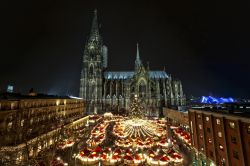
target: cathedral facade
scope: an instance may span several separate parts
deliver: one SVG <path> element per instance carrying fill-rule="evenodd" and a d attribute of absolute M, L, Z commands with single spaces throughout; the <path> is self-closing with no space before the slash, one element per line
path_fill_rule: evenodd
<path fill-rule="evenodd" d="M 130 102 L 134 95 L 139 96 L 146 110 L 146 114 L 149 116 L 156 116 L 160 113 L 156 109 L 169 106 L 181 106 L 185 104 L 185 96 L 183 93 L 181 81 L 174 79 L 163 70 L 155 71 L 150 70 L 149 65 L 145 67 L 140 58 L 138 43 L 137 48 L 134 71 L 108 71 L 108 51 L 107 46 L 105 46 L 99 31 L 97 16 L 97 11 L 95 10 L 90 34 L 85 45 L 83 60 L 83 67 L 81 73 L 79 96 L 85 100 L 87 104 L 87 110 L 89 113 L 105 111 L 106 110 L 126 110 L 129 108 Z"/>

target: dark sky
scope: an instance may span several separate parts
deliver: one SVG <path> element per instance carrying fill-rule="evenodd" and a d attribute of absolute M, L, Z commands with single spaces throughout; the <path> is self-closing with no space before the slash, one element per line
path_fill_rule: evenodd
<path fill-rule="evenodd" d="M 78 94 L 82 55 L 85 42 L 90 31 L 94 8 L 98 8 L 98 14 L 102 35 L 109 50 L 109 70 L 133 70 L 136 51 L 136 42 L 139 42 L 141 57 L 145 65 L 149 60 L 151 70 L 162 70 L 165 65 L 166 71 L 183 82 L 184 92 L 188 95 L 207 95 L 241 97 L 250 97 L 250 43 L 249 4 L 239 1 L 204 1 L 198 0 L 194 1 L 158 0 L 147 1 L 125 0 L 106 1 L 82 0 L 61 0 L 23 1 L 18 0 L 14 1 L 3 1 L 0 5 L 0 87 L 3 91 L 9 83 L 15 86 L 15 91 L 25 93 L 32 87 L 39 92 L 47 93 L 79 95 Z"/>

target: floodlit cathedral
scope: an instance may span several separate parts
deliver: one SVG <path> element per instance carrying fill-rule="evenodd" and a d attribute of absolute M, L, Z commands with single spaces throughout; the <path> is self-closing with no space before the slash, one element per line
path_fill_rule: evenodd
<path fill-rule="evenodd" d="M 95 10 L 90 34 L 85 46 L 83 58 L 83 67 L 81 72 L 80 87 L 80 91 L 79 96 L 87 101 L 87 111 L 90 113 L 108 109 L 121 110 L 128 109 L 130 104 L 131 98 L 136 94 L 139 96 L 145 107 L 148 111 L 145 113 L 149 116 L 159 116 L 159 108 L 170 106 L 181 106 L 185 104 L 185 97 L 183 93 L 181 81 L 175 80 L 163 70 L 164 71 L 154 71 L 150 70 L 148 65 L 145 69 L 140 58 L 138 43 L 137 46 L 137 50 L 134 71 L 108 71 L 108 51 L 107 46 L 104 45 L 99 30 L 97 16 L 97 10 Z"/>

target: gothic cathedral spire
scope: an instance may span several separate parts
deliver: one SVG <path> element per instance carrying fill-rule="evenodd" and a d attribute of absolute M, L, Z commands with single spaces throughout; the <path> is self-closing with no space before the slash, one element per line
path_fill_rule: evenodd
<path fill-rule="evenodd" d="M 102 82 L 103 70 L 107 65 L 107 47 L 103 45 L 101 36 L 99 32 L 98 22 L 97 15 L 97 11 L 95 8 L 94 12 L 94 16 L 92 22 L 92 24 L 89 36 L 85 45 L 84 53 L 83 58 L 83 65 L 81 77 L 80 82 L 80 91 L 79 96 L 84 99 L 88 101 L 90 103 L 87 103 L 87 108 L 88 112 L 94 112 L 97 108 L 99 111 L 101 107 L 100 102 L 101 98 L 102 100 Z"/>
<path fill-rule="evenodd" d="M 102 38 L 99 32 L 98 22 L 97 13 L 97 9 L 95 9 L 94 12 L 94 16 L 92 22 L 92 24 L 89 37 L 85 47 L 85 56 L 96 58 L 97 56 L 101 56 L 102 52 L 102 46 L 103 46 L 102 42 Z"/>
<path fill-rule="evenodd" d="M 139 53 L 139 45 L 137 42 L 137 50 L 135 64 L 135 69 L 138 69 L 141 65 L 141 61 Z"/>
<path fill-rule="evenodd" d="M 98 21 L 97 16 L 97 9 L 95 9 L 94 12 L 94 16 L 92 21 L 92 25 L 90 35 L 90 39 L 91 41 L 98 40 L 100 36 L 99 33 Z"/>

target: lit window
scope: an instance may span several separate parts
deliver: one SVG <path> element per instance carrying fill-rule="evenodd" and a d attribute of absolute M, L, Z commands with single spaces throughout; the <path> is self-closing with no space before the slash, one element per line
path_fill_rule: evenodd
<path fill-rule="evenodd" d="M 216 122 L 219 126 L 220 124 L 220 119 L 216 119 Z"/>
<path fill-rule="evenodd" d="M 248 134 L 250 134 L 250 126 L 249 124 L 247 131 Z"/>
<path fill-rule="evenodd" d="M 219 145 L 219 149 L 222 150 L 224 149 L 222 145 L 220 143 Z"/>
<path fill-rule="evenodd" d="M 235 123 L 233 122 L 229 122 L 230 129 L 231 127 L 232 129 L 235 128 Z"/>
<path fill-rule="evenodd" d="M 32 156 L 33 154 L 33 148 L 31 148 L 29 152 L 29 156 Z"/>
<path fill-rule="evenodd" d="M 7 128 L 9 131 L 12 127 L 12 122 L 9 122 Z"/>
<path fill-rule="evenodd" d="M 201 117 L 198 113 L 198 118 L 202 118 Z"/>
<path fill-rule="evenodd" d="M 193 133 L 193 125 L 191 120 L 190 123 L 191 133 Z"/>
<path fill-rule="evenodd" d="M 203 135 L 200 135 L 200 139 L 203 139 Z"/>
<path fill-rule="evenodd" d="M 24 120 L 22 118 L 21 122 L 21 126 L 25 125 L 24 124 Z"/>
<path fill-rule="evenodd" d="M 14 109 L 14 105 L 15 107 L 14 103 L 11 103 L 11 109 Z"/>
<path fill-rule="evenodd" d="M 202 129 L 202 125 L 200 123 L 199 125 L 199 129 Z"/>
<path fill-rule="evenodd" d="M 224 166 L 226 161 L 225 162 L 225 158 L 222 158 L 221 160 L 221 164 Z"/>
<path fill-rule="evenodd" d="M 53 142 L 52 139 L 51 140 L 50 138 L 49 145 L 52 145 Z"/>
<path fill-rule="evenodd" d="M 206 121 L 209 121 L 209 117 L 206 117 Z"/>
<path fill-rule="evenodd" d="M 222 133 L 220 132 L 218 132 L 218 137 L 222 137 Z"/>
<path fill-rule="evenodd" d="M 208 140 L 209 143 L 212 143 L 212 141 L 210 137 Z"/>

